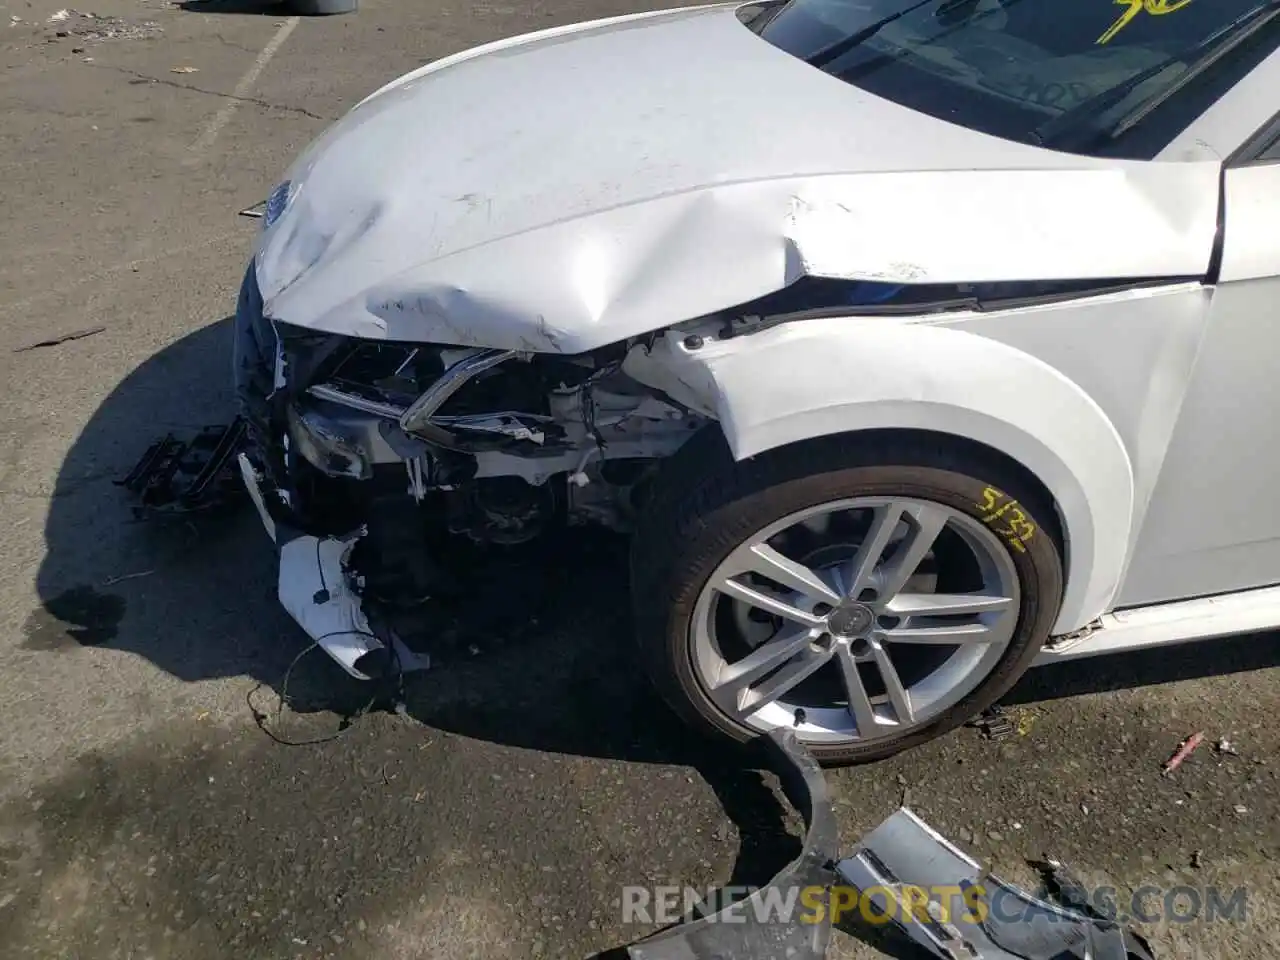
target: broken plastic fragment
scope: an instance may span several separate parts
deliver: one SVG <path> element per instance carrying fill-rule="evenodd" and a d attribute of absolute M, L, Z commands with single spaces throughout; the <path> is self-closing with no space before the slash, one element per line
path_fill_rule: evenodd
<path fill-rule="evenodd" d="M 842 878 L 859 889 L 884 917 L 932 955 L 947 960 L 1126 960 L 1131 957 L 1151 959 L 1145 946 L 1114 923 L 1042 900 L 981 871 L 980 865 L 904 806 L 862 839 L 854 853 L 835 866 Z"/>
<path fill-rule="evenodd" d="M 762 888 L 746 900 L 738 902 L 713 915 L 663 931 L 627 949 L 629 960 L 775 960 L 818 960 L 825 956 L 831 929 L 830 912 L 827 908 L 825 891 L 835 878 L 830 866 L 836 856 L 838 840 L 835 818 L 820 767 L 790 730 L 776 730 L 760 741 L 769 750 L 770 764 L 779 777 L 788 796 L 801 812 L 807 828 L 801 854 Z M 767 905 L 778 899 L 785 899 L 790 890 L 824 888 L 818 922 L 807 922 L 799 915 L 789 920 L 770 920 Z"/>

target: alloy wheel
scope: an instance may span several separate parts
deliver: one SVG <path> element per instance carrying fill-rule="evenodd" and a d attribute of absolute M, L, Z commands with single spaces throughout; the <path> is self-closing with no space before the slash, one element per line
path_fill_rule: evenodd
<path fill-rule="evenodd" d="M 826 503 L 793 513 L 769 525 L 735 549 L 715 568 L 698 597 L 691 626 L 691 653 L 695 676 L 709 699 L 730 719 L 759 733 L 788 725 L 809 743 L 854 744 L 900 737 L 933 720 L 972 692 L 995 667 L 1012 641 L 1019 614 L 1020 592 L 1015 566 L 1001 541 L 973 517 L 941 503 L 912 498 L 861 497 Z"/>

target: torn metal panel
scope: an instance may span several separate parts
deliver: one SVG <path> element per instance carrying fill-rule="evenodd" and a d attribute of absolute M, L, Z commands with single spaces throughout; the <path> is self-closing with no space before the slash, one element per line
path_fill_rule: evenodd
<path fill-rule="evenodd" d="M 888 917 L 917 944 L 942 960 L 1127 960 L 1132 957 L 1149 959 L 1149 954 L 1118 925 L 1035 897 L 982 871 L 979 864 L 918 817 L 904 806 L 860 840 L 854 852 L 835 866 L 840 876 L 863 892 L 884 916 Z"/>
<path fill-rule="evenodd" d="M 370 679 L 354 666 L 360 658 L 385 646 L 373 633 L 359 597 L 349 589 L 344 564 L 359 536 L 346 540 L 300 536 L 280 544 L 278 598 L 284 608 L 314 640 L 348 672 L 359 679 Z"/>
<path fill-rule="evenodd" d="M 273 543 L 279 544 L 279 537 L 276 523 L 266 504 L 262 489 L 262 478 L 252 464 L 247 454 L 243 452 L 238 454 L 237 460 L 241 481 L 253 503 L 265 530 Z"/>
<path fill-rule="evenodd" d="M 790 730 L 780 729 L 761 739 L 770 754 L 770 765 L 779 776 L 788 796 L 804 816 L 806 832 L 800 855 L 752 896 L 708 917 L 682 924 L 653 936 L 626 949 L 630 960 L 778 960 L 820 960 L 825 956 L 831 933 L 831 921 L 825 895 L 821 899 L 821 920 L 806 923 L 798 916 L 785 921 L 770 917 L 769 905 L 774 899 L 785 900 L 788 891 L 818 887 L 829 888 L 835 878 L 831 865 L 837 856 L 838 840 L 836 824 L 824 778 L 818 764 Z"/>
<path fill-rule="evenodd" d="M 364 102 L 317 141 L 289 172 L 293 200 L 262 236 L 256 260 L 269 316 L 336 334 L 573 355 L 763 296 L 805 276 L 934 283 L 1204 275 L 1216 231 L 1217 164 L 1153 164 L 1076 156 L 1000 139 L 941 121 L 838 82 L 759 38 L 740 23 L 731 5 L 577 27 L 432 65 Z M 528 123 L 530 104 L 511 90 L 537 91 L 537 123 Z M 530 164 L 527 158 L 555 152 L 557 163 Z M 600 82 L 580 83 L 589 70 Z"/>

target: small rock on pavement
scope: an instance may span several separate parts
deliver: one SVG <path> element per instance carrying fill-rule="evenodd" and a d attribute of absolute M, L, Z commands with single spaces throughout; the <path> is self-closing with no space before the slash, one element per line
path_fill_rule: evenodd
<path fill-rule="evenodd" d="M 973 834 L 969 829 L 961 827 L 957 832 L 957 838 L 961 843 L 968 844 L 973 842 Z"/>
<path fill-rule="evenodd" d="M 1235 813 L 1238 815 L 1244 815 L 1248 813 L 1248 808 L 1244 805 L 1238 804 L 1233 807 Z"/>
<path fill-rule="evenodd" d="M 1003 839 L 1003 835 L 1001 832 L 994 830 L 990 830 L 987 835 L 990 840 L 996 841 L 1000 841 Z"/>

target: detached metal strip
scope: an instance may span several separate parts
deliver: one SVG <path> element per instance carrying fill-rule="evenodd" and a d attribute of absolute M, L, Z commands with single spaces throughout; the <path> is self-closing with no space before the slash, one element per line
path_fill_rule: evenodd
<path fill-rule="evenodd" d="M 447 369 L 399 418 L 402 429 L 412 434 L 428 426 L 432 415 L 438 411 L 450 397 L 475 376 L 518 355 L 518 350 L 487 350 L 465 358 Z"/>

